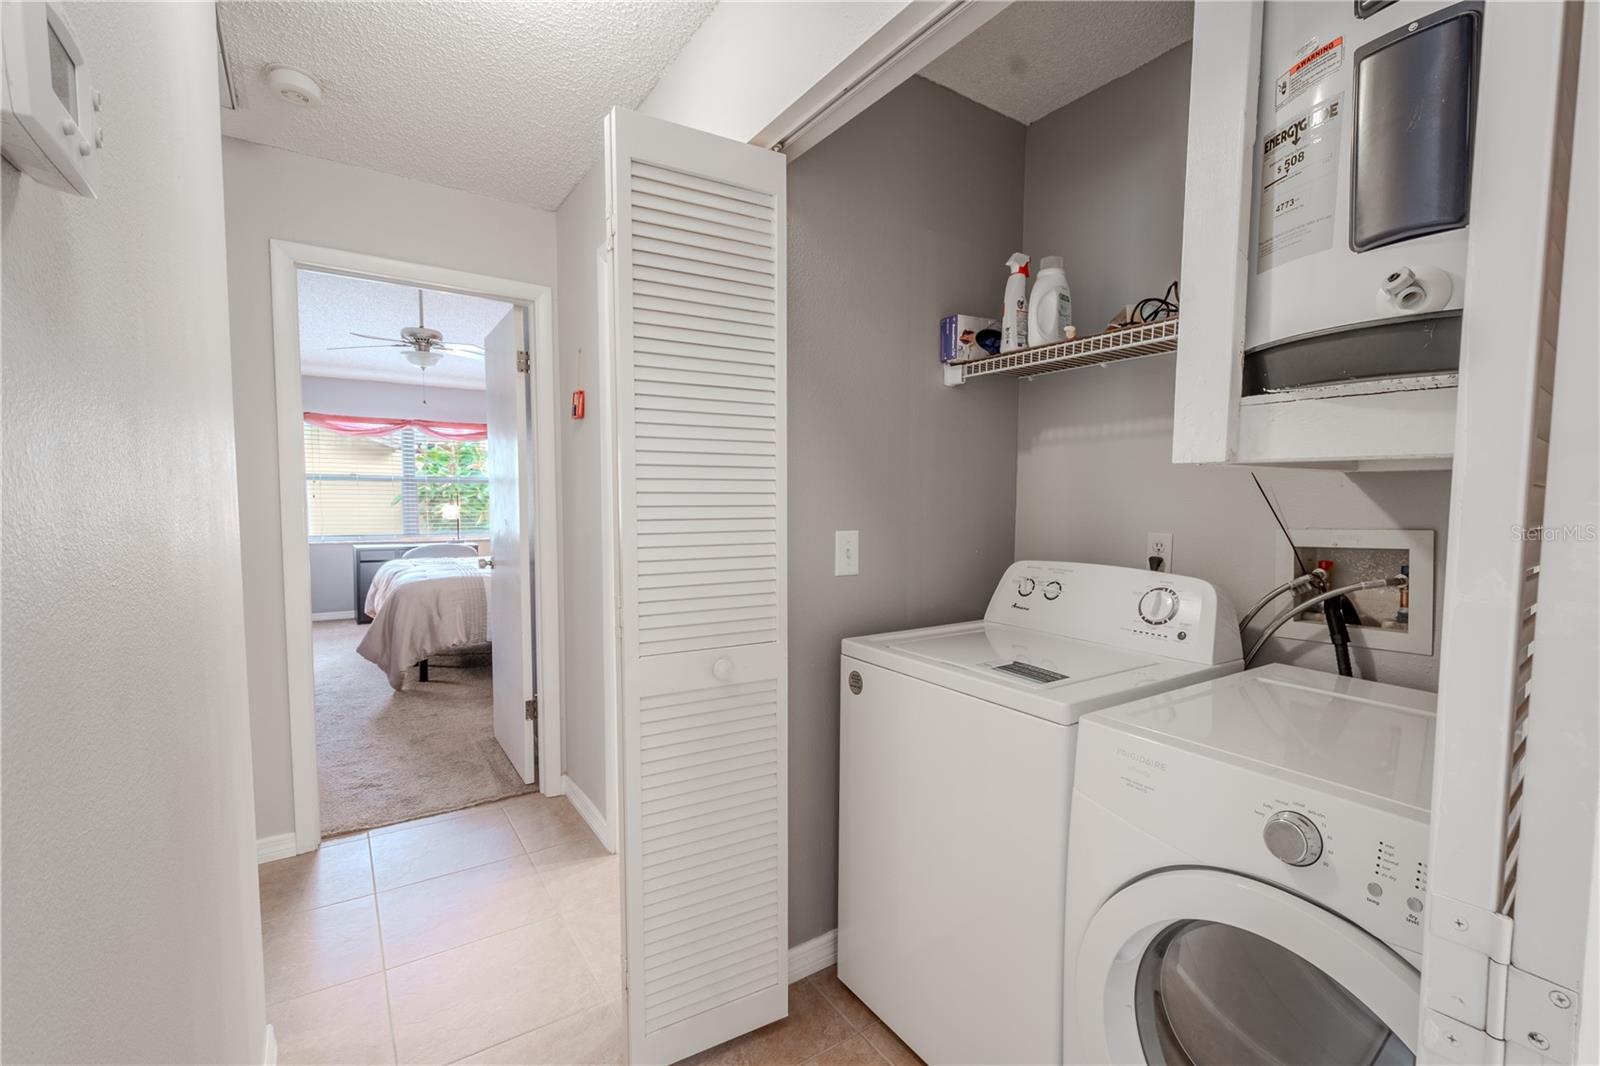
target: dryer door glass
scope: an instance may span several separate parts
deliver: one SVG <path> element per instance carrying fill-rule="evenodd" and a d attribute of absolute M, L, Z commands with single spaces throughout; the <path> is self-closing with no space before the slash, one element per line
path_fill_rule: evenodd
<path fill-rule="evenodd" d="M 1188 921 L 1173 925 L 1152 940 L 1141 961 L 1136 979 L 1137 1025 L 1147 1062 L 1175 1066 L 1318 1063 L 1369 1066 L 1411 1066 L 1415 1059 L 1409 1049 L 1381 1020 L 1341 985 L 1302 957 L 1260 936 L 1223 923 Z"/>

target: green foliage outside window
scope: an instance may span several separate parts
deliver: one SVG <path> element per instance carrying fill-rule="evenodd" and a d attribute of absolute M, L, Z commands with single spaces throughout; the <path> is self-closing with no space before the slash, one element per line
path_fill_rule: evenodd
<path fill-rule="evenodd" d="M 458 503 L 460 507 L 460 528 L 463 533 L 487 533 L 489 520 L 489 489 L 486 481 L 441 481 L 419 480 L 417 484 L 419 529 L 423 533 L 455 533 L 456 521 L 445 517 L 444 509 L 447 504 Z M 444 478 L 484 478 L 487 474 L 487 448 L 485 442 L 449 442 L 420 438 L 415 449 L 415 472 L 421 479 Z"/>

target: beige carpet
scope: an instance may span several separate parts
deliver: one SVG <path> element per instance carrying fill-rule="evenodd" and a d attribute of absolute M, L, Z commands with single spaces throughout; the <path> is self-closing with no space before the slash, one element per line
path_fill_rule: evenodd
<path fill-rule="evenodd" d="M 323 836 L 385 825 L 528 792 L 493 736 L 490 656 L 486 653 L 431 658 L 429 683 L 419 683 L 413 668 L 401 692 L 391 689 L 382 670 L 357 654 L 356 647 L 367 628 L 352 621 L 314 622 L 317 753 Z"/>

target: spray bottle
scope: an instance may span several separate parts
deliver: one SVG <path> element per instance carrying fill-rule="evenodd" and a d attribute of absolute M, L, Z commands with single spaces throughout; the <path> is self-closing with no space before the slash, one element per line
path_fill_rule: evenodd
<path fill-rule="evenodd" d="M 1026 288 L 1029 271 L 1029 256 L 1020 252 L 1011 256 L 1006 263 L 1010 271 L 1005 288 L 1005 302 L 1002 320 L 1000 349 L 1002 353 L 1018 350 L 1027 345 L 1027 332 L 1028 310 L 1026 298 Z"/>

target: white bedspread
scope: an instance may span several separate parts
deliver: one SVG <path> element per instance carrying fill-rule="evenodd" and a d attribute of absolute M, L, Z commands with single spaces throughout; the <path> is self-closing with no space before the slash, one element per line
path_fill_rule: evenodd
<path fill-rule="evenodd" d="M 424 557 L 388 561 L 379 569 L 370 586 L 365 605 L 366 613 L 374 619 L 358 647 L 358 653 L 384 670 L 393 689 L 401 690 L 407 668 L 436 653 L 488 641 L 488 571 L 479 567 L 477 557 Z"/>

